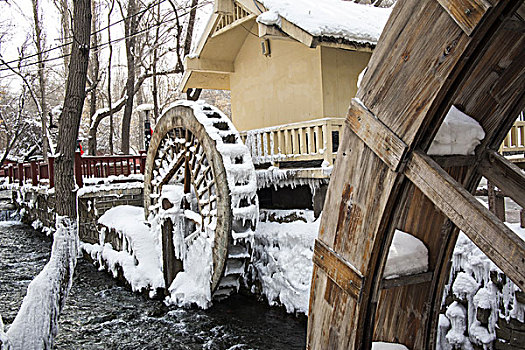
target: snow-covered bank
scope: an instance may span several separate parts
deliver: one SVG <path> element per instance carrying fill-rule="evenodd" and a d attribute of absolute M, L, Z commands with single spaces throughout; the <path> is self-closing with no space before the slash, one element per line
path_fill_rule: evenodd
<path fill-rule="evenodd" d="M 164 283 L 160 260 L 158 246 L 154 238 L 144 220 L 144 209 L 139 207 L 125 205 L 115 207 L 107 211 L 99 218 L 98 222 L 110 229 L 114 229 L 122 241 L 122 251 L 115 250 L 111 243 L 105 243 L 106 228 L 102 229 L 99 235 L 100 239 L 99 244 L 82 243 L 81 247 L 93 260 L 98 262 L 100 266 L 107 266 L 114 276 L 118 276 L 118 269 L 121 268 L 124 276 L 134 291 L 139 291 L 145 288 L 150 290 L 153 295 L 157 288 L 164 288 Z"/>

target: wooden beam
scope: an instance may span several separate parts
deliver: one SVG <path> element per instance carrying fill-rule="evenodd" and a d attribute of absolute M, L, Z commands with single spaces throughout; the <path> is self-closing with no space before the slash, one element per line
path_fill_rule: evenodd
<path fill-rule="evenodd" d="M 404 173 L 436 206 L 442 212 L 461 230 L 516 284 L 525 291 L 525 241 L 520 238 L 477 200 L 427 155 L 420 151 L 415 151 L 409 159 Z"/>
<path fill-rule="evenodd" d="M 510 162 L 504 157 L 492 150 L 488 150 L 482 160 L 479 169 L 478 167 L 480 173 L 492 183 L 498 187 L 506 195 L 510 197 L 521 206 L 525 208 L 525 175 L 518 166 Z"/>
<path fill-rule="evenodd" d="M 464 166 L 473 166 L 476 162 L 475 156 L 455 155 L 451 155 L 449 156 L 431 156 L 434 161 L 439 164 L 442 168 L 446 168 Z"/>
<path fill-rule="evenodd" d="M 383 279 L 381 283 L 381 288 L 386 289 L 403 286 L 423 283 L 431 281 L 433 277 L 433 272 L 429 271 L 431 272 L 427 272 L 411 275 L 388 279 Z"/>
<path fill-rule="evenodd" d="M 369 148 L 373 150 L 376 155 L 394 171 L 398 171 L 400 164 L 404 157 L 407 150 L 407 145 L 395 134 L 374 115 L 367 109 L 356 99 L 352 99 L 347 117 L 347 121 L 351 129 Z"/>
<path fill-rule="evenodd" d="M 343 290 L 352 297 L 359 300 L 361 293 L 363 281 L 363 276 L 359 271 L 335 252 L 331 248 L 321 241 L 317 239 L 315 242 L 313 258 L 313 262 L 322 270 L 327 274 L 327 276 Z"/>
<path fill-rule="evenodd" d="M 191 58 L 187 56 L 184 61 L 185 70 L 204 72 L 221 73 L 226 74 L 234 72 L 234 66 L 233 62 L 216 60 L 211 59 L 197 58 Z"/>
<path fill-rule="evenodd" d="M 271 39 L 284 40 L 292 40 L 289 36 L 280 30 L 277 26 L 273 25 L 269 26 L 262 23 L 258 23 L 258 36 L 261 38 Z"/>
<path fill-rule="evenodd" d="M 442 6 L 465 33 L 470 36 L 474 30 L 481 21 L 484 15 L 491 6 L 489 2 L 485 0 L 437 0 Z"/>

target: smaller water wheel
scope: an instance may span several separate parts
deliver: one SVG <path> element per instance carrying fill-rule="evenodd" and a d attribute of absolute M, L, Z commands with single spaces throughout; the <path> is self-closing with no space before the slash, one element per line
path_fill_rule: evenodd
<path fill-rule="evenodd" d="M 145 214 L 154 229 L 161 233 L 163 268 L 166 285 L 176 297 L 187 298 L 202 305 L 211 300 L 225 297 L 239 288 L 239 282 L 244 273 L 246 263 L 250 256 L 250 245 L 258 215 L 258 204 L 255 171 L 248 151 L 230 120 L 216 108 L 209 105 L 187 101 L 181 101 L 168 108 L 155 127 L 146 161 L 144 200 Z M 193 300 L 191 295 L 199 295 L 198 300 Z"/>

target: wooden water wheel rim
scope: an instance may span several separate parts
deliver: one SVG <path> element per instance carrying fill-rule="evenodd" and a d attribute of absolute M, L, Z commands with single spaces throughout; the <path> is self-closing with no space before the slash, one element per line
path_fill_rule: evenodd
<path fill-rule="evenodd" d="M 214 141 L 210 137 L 202 124 L 198 122 L 194 115 L 193 109 L 183 106 L 177 106 L 168 110 L 159 121 L 155 128 L 155 132 L 152 137 L 146 161 L 145 186 L 144 190 L 145 204 L 145 212 L 146 218 L 150 213 L 149 206 L 156 204 L 155 198 L 151 198 L 151 203 L 147 203 L 151 194 L 161 195 L 154 190 L 161 190 L 182 169 L 184 169 L 183 180 L 184 192 L 189 193 L 191 185 L 196 195 L 199 214 L 204 219 L 208 217 L 211 223 L 212 216 L 216 219 L 216 223 L 213 253 L 213 268 L 211 282 L 211 290 L 214 291 L 217 287 L 224 270 L 227 257 L 228 245 L 230 240 L 232 220 L 231 203 L 227 181 L 219 180 L 226 173 L 220 153 L 216 150 Z M 174 166 L 162 178 L 160 184 L 155 184 L 154 172 L 157 168 L 154 161 L 158 160 L 158 153 L 163 142 L 165 143 L 171 132 L 181 128 L 185 133 L 186 142 L 182 154 L 179 154 Z M 207 183 L 208 204 L 216 203 L 215 214 L 210 210 L 203 214 L 199 192 L 199 185 Z M 191 168 L 190 160 L 195 165 L 198 152 L 202 152 L 202 156 L 196 168 Z M 216 199 L 211 199 L 210 191 L 212 186 L 216 189 Z M 206 169 L 201 173 L 203 163 L 207 160 L 208 164 Z M 195 146 L 195 150 L 191 151 L 191 146 Z M 197 180 L 195 175 L 201 175 Z M 200 229 L 205 229 L 203 224 Z M 190 165 L 185 168 L 184 164 Z"/>

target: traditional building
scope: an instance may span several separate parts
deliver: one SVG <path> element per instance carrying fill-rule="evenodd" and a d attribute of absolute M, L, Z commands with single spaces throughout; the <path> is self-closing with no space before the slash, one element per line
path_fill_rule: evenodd
<path fill-rule="evenodd" d="M 278 167 L 300 169 L 292 175 L 296 178 L 328 178 L 329 174 L 326 170 L 333 162 L 338 147 L 339 133 L 351 99 L 356 94 L 359 74 L 365 68 L 390 13 L 390 9 L 338 0 L 258 0 L 216 0 L 213 13 L 199 42 L 196 52 L 185 60 L 186 71 L 182 83 L 182 91 L 192 88 L 231 90 L 231 118 L 250 149 L 256 167 L 263 168 L 273 165 Z"/>

